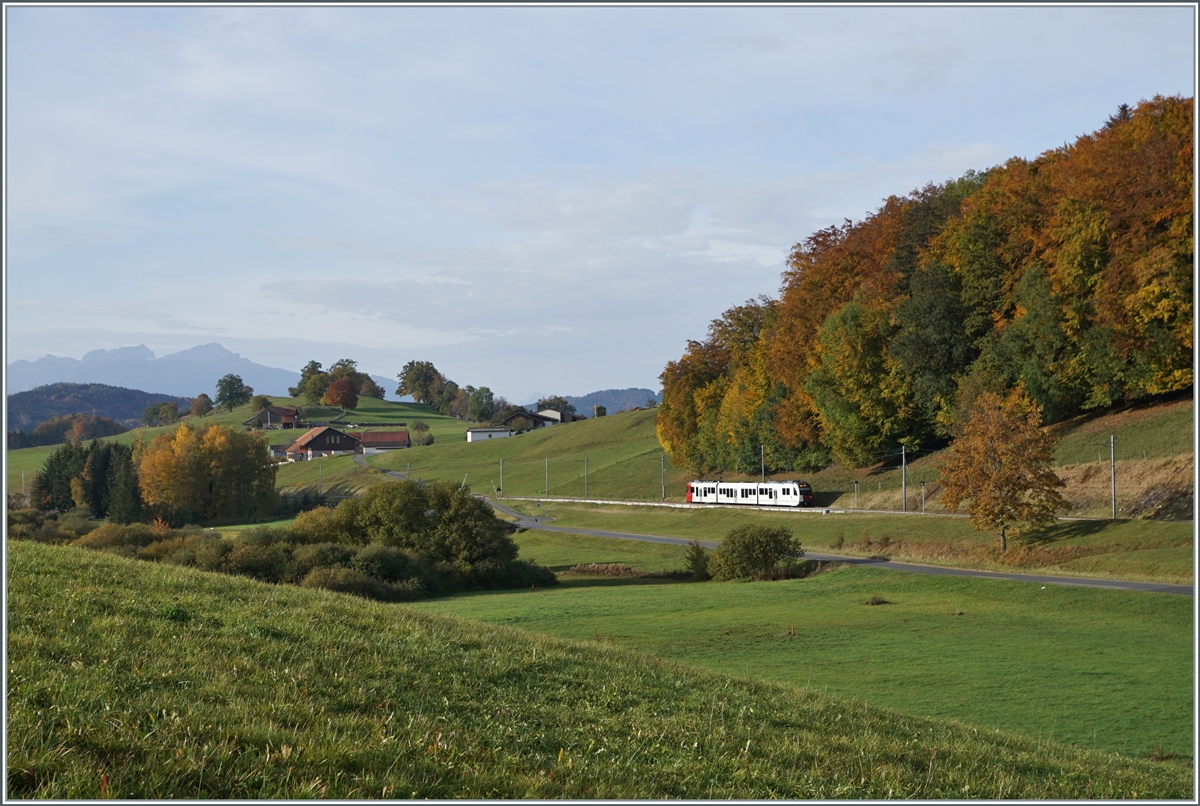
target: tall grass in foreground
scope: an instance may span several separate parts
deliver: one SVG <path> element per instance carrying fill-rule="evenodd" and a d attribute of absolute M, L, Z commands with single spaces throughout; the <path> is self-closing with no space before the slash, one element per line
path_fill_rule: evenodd
<path fill-rule="evenodd" d="M 1190 770 L 900 715 L 856 702 L 699 672 L 605 645 L 540 638 L 519 631 L 340 596 L 158 566 L 73 549 L 13 542 L 9 550 L 8 797 L 79 798 L 454 797 L 741 798 L 1192 798 Z"/>

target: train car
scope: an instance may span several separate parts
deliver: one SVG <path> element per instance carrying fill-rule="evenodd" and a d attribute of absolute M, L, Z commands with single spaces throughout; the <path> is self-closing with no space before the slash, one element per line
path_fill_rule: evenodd
<path fill-rule="evenodd" d="M 811 486 L 805 481 L 780 481 L 748 483 L 694 480 L 687 485 L 686 501 L 690 503 L 700 503 L 734 505 L 796 507 L 801 506 L 812 506 L 813 498 Z"/>

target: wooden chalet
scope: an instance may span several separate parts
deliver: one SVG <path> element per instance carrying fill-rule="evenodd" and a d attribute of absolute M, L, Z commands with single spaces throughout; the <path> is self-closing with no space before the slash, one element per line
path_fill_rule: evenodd
<path fill-rule="evenodd" d="M 297 427 L 299 420 L 299 413 L 297 408 L 291 407 L 267 406 L 243 424 L 247 426 L 273 428 L 292 429 Z"/>
<path fill-rule="evenodd" d="M 500 423 L 513 431 L 528 430 L 555 425 L 560 421 L 540 414 L 523 411 L 517 411 L 501 420 Z"/>
<path fill-rule="evenodd" d="M 329 426 L 321 426 L 309 430 L 294 443 L 286 449 L 286 455 L 289 462 L 309 460 L 316 458 L 357 453 L 360 442 L 358 437 L 346 434 Z"/>

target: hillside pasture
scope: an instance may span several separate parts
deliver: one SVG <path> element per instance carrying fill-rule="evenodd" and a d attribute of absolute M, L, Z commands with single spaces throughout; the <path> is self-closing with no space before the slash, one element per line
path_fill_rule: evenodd
<path fill-rule="evenodd" d="M 664 583 L 663 579 L 564 577 L 559 587 L 527 597 L 482 593 L 416 605 L 418 609 L 518 627 L 567 639 L 600 639 L 665 659 L 750 680 L 782 684 L 868 702 L 909 714 L 950 719 L 981 729 L 998 729 L 1136 756 L 1148 756 L 1158 750 L 1190 755 L 1193 724 L 1192 601 L 1189 597 L 911 574 L 879 569 L 844 566 L 802 580 L 750 583 Z M 614 539 L 530 532 L 517 535 L 522 555 L 567 568 L 573 561 L 623 563 L 648 570 L 683 566 L 683 547 L 652 547 Z M 876 596 L 889 604 L 869 606 Z"/>
<path fill-rule="evenodd" d="M 1001 555 L 994 534 L 976 532 L 967 518 L 938 515 L 891 515 L 849 512 L 825 514 L 808 511 L 767 512 L 726 507 L 680 509 L 614 505 L 595 505 L 548 501 L 536 502 L 504 500 L 505 505 L 523 514 L 553 519 L 555 526 L 658 535 L 717 542 L 732 528 L 747 523 L 789 527 L 807 550 L 862 557 L 884 555 L 895 560 L 978 569 L 1184 583 L 1193 582 L 1194 536 L 1191 524 L 1130 519 L 1114 521 L 1061 521 L 1052 526 L 1014 538 L 1007 553 Z"/>
<path fill-rule="evenodd" d="M 891 711 L 806 688 L 749 682 L 652 658 L 618 643 L 558 639 L 323 591 L 277 586 L 62 547 L 13 542 L 9 546 L 7 798 L 79 799 L 552 798 L 830 799 L 839 798 L 1191 799 L 1194 793 L 1191 769 Z M 875 620 L 897 618 L 885 608 L 869 608 Z M 532 601 L 544 597 L 542 590 L 512 593 Z M 688 586 L 658 586 L 669 593 Z"/>

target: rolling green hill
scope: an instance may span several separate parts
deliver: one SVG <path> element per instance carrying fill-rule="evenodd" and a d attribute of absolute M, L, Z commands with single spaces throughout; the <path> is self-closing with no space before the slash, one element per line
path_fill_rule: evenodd
<path fill-rule="evenodd" d="M 416 609 L 513 626 L 563 638 L 584 640 L 598 634 L 620 645 L 683 664 L 753 680 L 813 688 L 918 715 L 950 718 L 981 728 L 1000 729 L 1144 757 L 1159 748 L 1190 755 L 1194 728 L 1191 597 L 955 577 L 929 576 L 846 566 L 805 579 L 762 583 L 679 583 L 651 577 L 619 578 L 564 574 L 556 588 L 535 596 L 483 593 L 418 603 Z M 581 563 L 623 563 L 638 569 L 682 568 L 684 548 L 676 546 L 532 531 L 517 535 L 522 557 L 549 564 L 561 573 Z M 887 606 L 866 606 L 874 596 L 887 600 Z"/>
<path fill-rule="evenodd" d="M 7 798 L 556 798 L 1193 798 L 1192 769 L 899 713 L 801 688 L 757 683 L 686 668 L 603 642 L 565 640 L 343 596 L 161 566 L 70 548 L 13 542 L 9 546 Z M 540 598 L 542 590 L 512 596 Z"/>

